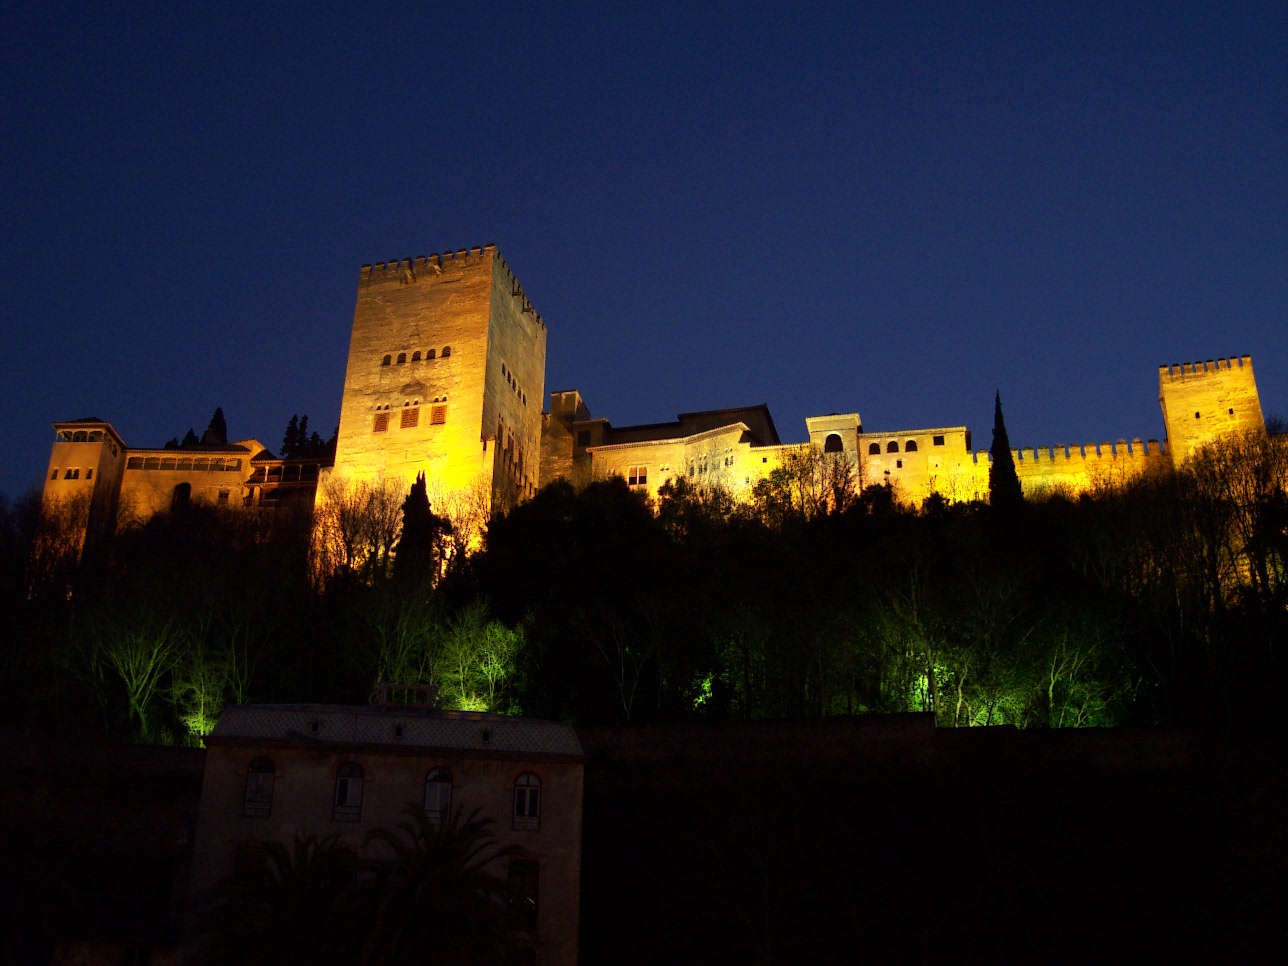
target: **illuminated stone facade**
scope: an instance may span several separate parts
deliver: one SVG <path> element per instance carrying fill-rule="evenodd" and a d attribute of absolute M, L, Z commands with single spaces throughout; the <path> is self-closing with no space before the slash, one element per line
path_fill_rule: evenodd
<path fill-rule="evenodd" d="M 954 501 L 987 498 L 989 458 L 964 425 L 868 433 L 857 412 L 809 417 L 807 443 L 782 443 L 766 405 L 682 414 L 674 422 L 620 427 L 593 416 L 577 390 L 554 392 L 543 416 L 546 327 L 495 247 L 485 247 L 365 265 L 360 272 L 333 467 L 311 460 L 278 460 L 255 440 L 181 450 L 128 449 L 109 423 L 93 419 L 58 424 L 44 491 L 48 503 L 76 502 L 89 509 L 89 532 L 109 531 L 119 519 L 143 519 L 183 501 L 254 507 L 323 498 L 335 487 L 382 481 L 403 492 L 423 471 L 436 497 L 469 491 L 496 509 L 530 497 L 541 484 L 563 477 L 578 486 L 615 475 L 654 498 L 672 476 L 722 487 L 742 499 L 758 481 L 810 446 L 851 457 L 859 485 L 889 484 L 901 501 L 916 504 L 934 492 Z M 1159 396 L 1168 443 L 1140 440 L 1019 448 L 1012 452 L 1025 494 L 1079 493 L 1169 468 L 1214 438 L 1264 427 L 1250 356 L 1159 367 Z"/>
<path fill-rule="evenodd" d="M 403 490 L 422 472 L 445 492 L 481 487 L 497 506 L 530 496 L 538 486 L 542 403 L 544 399 L 546 328 L 494 246 L 362 267 L 342 400 L 335 466 L 328 477 L 338 482 L 388 480 Z"/>

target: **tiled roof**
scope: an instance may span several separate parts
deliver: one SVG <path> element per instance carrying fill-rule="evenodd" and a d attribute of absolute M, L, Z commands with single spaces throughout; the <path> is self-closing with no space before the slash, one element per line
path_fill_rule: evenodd
<path fill-rule="evenodd" d="M 556 722 L 475 712 L 445 711 L 393 707 L 295 704 L 291 705 L 241 705 L 226 707 L 211 734 L 212 739 L 249 739 L 355 745 L 445 749 L 507 754 L 581 756 L 582 751 L 574 728 Z M 402 726 L 401 738 L 396 735 L 396 726 Z"/>

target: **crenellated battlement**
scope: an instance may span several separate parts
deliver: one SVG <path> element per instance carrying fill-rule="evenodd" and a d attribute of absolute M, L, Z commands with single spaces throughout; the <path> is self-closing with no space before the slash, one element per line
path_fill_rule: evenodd
<path fill-rule="evenodd" d="M 1186 363 L 1177 363 L 1159 366 L 1160 380 L 1184 379 L 1188 377 L 1197 376 L 1236 369 L 1251 368 L 1251 355 L 1243 355 Z"/>
<path fill-rule="evenodd" d="M 494 244 L 488 244 L 483 246 L 439 253 L 364 264 L 360 271 L 360 282 L 365 283 L 397 280 L 404 284 L 437 278 L 446 272 L 479 266 L 489 257 L 504 270 L 510 284 L 511 294 L 520 303 L 522 312 L 534 316 L 538 326 L 545 329 L 545 323 L 533 306 L 516 278 Z"/>

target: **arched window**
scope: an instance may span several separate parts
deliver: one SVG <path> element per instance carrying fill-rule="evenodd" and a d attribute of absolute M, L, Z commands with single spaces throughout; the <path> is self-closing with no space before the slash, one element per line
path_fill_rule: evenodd
<path fill-rule="evenodd" d="M 441 358 L 446 358 L 450 357 L 452 353 L 452 349 L 450 345 L 443 347 L 441 353 Z"/>
<path fill-rule="evenodd" d="M 87 433 L 84 431 L 75 431 L 72 438 L 74 442 L 83 442 L 87 441 Z"/>
<path fill-rule="evenodd" d="M 879 455 L 881 452 L 880 444 L 874 442 L 869 445 L 868 451 L 869 455 Z"/>
<path fill-rule="evenodd" d="M 428 818 L 433 825 L 441 824 L 450 817 L 452 789 L 452 776 L 446 768 L 434 768 L 429 771 L 426 778 L 424 794 L 424 809 Z"/>
<path fill-rule="evenodd" d="M 426 360 L 435 360 L 435 349 L 430 349 L 426 351 L 425 356 Z"/>
<path fill-rule="evenodd" d="M 888 443 L 886 449 L 886 453 L 897 453 L 899 450 L 898 442 L 893 440 Z"/>
<path fill-rule="evenodd" d="M 397 364 L 405 364 L 407 359 L 406 353 L 399 353 L 397 357 Z"/>
<path fill-rule="evenodd" d="M 516 779 L 514 791 L 514 805 L 513 828 L 520 829 L 534 830 L 539 827 L 540 815 L 540 779 L 534 774 L 529 772 L 521 775 Z"/>
<path fill-rule="evenodd" d="M 833 433 L 827 436 L 824 443 L 824 453 L 838 453 L 843 451 L 843 443 L 839 434 Z"/>
<path fill-rule="evenodd" d="M 189 504 L 191 496 L 191 484 L 187 482 L 183 482 L 176 485 L 173 490 L 171 508 L 176 509 L 184 507 Z"/>
<path fill-rule="evenodd" d="M 907 440 L 904 448 L 906 452 L 916 452 L 918 449 L 917 444 L 915 440 Z"/>
<path fill-rule="evenodd" d="M 412 353 L 412 362 L 421 361 L 422 354 L 419 350 Z"/>
<path fill-rule="evenodd" d="M 243 815 L 247 817 L 267 817 L 271 812 L 274 788 L 275 768 L 272 760 L 261 756 L 252 760 L 248 766 L 243 805 Z"/>
<path fill-rule="evenodd" d="M 384 366 L 388 366 L 391 364 L 392 358 L 390 355 L 385 355 L 382 360 L 381 365 Z"/>
<path fill-rule="evenodd" d="M 351 761 L 340 766 L 337 772 L 333 810 L 333 821 L 358 821 L 361 816 L 364 774 L 361 766 Z"/>

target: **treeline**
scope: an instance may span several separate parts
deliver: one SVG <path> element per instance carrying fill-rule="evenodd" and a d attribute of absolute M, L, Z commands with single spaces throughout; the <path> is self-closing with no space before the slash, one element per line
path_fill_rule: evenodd
<path fill-rule="evenodd" d="M 503 516 L 488 521 L 482 494 L 400 493 L 378 485 L 331 490 L 313 515 L 300 507 L 265 511 L 189 506 L 126 529 L 81 556 L 75 542 L 76 507 L 43 511 L 35 494 L 0 510 L 0 577 L 8 629 L 0 669 L 4 716 L 42 729 L 165 742 L 195 742 L 228 702 L 362 702 L 378 680 L 434 684 L 443 705 L 593 723 L 771 718 L 931 710 L 943 726 L 1067 727 L 1147 723 L 1277 726 L 1288 648 L 1288 436 L 1235 439 L 1203 451 L 1182 470 L 1072 499 L 1056 494 L 1008 508 L 930 500 L 916 509 L 901 505 L 888 487 L 852 488 L 854 468 L 833 455 L 807 454 L 760 485 L 747 505 L 683 480 L 666 485 L 655 507 L 617 478 L 578 491 L 557 482 Z"/>

